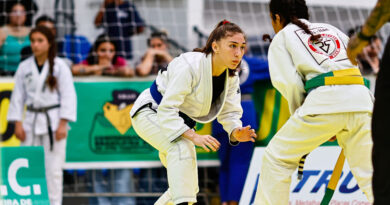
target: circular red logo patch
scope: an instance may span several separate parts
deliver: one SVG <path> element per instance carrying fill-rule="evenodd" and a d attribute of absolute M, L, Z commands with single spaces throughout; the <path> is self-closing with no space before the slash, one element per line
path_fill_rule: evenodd
<path fill-rule="evenodd" d="M 321 34 L 321 37 L 319 41 L 311 41 L 309 37 L 308 44 L 309 48 L 313 51 L 319 54 L 328 56 L 331 59 L 335 58 L 339 53 L 340 51 L 340 40 L 336 37 L 332 35 L 328 34 Z"/>

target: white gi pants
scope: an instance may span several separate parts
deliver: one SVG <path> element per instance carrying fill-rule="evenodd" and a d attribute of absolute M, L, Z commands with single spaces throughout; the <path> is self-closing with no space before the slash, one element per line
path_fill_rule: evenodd
<path fill-rule="evenodd" d="M 177 204 L 185 202 L 196 203 L 196 196 L 199 190 L 198 185 L 198 177 L 196 155 L 195 146 L 189 139 L 181 138 L 175 142 L 172 142 L 161 134 L 161 126 L 158 124 L 157 113 L 148 107 L 141 110 L 132 119 L 132 126 L 140 137 L 159 151 L 159 156 L 162 163 L 167 169 L 168 182 L 169 188 L 158 200 L 155 204 L 161 205 L 170 204 Z"/>
<path fill-rule="evenodd" d="M 50 151 L 50 142 L 48 134 L 41 135 L 37 135 L 34 137 L 30 131 L 26 131 L 26 140 L 23 142 L 21 142 L 21 146 L 44 146 L 45 164 L 45 172 L 49 197 L 50 205 L 62 205 L 63 177 L 63 172 L 62 168 L 65 161 L 66 138 L 59 141 L 55 140 L 55 130 L 53 130 L 53 135 L 54 139 L 53 144 L 53 149 L 54 150 Z"/>
<path fill-rule="evenodd" d="M 285 205 L 289 204 L 289 198 L 291 179 L 293 172 L 297 169 L 300 158 L 313 150 L 331 138 L 336 135 L 339 145 L 343 148 L 346 159 L 359 186 L 371 203 L 373 202 L 372 186 L 371 182 L 373 170 L 371 160 L 372 145 L 371 132 L 371 113 L 363 112 L 357 112 L 353 113 L 345 113 L 299 116 L 295 113 L 275 135 L 266 148 L 263 158 L 258 186 L 254 204 L 259 205 Z"/>

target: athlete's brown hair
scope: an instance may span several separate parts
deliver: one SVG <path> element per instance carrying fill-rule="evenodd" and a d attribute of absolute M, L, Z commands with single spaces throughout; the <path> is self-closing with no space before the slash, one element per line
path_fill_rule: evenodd
<path fill-rule="evenodd" d="M 199 52 L 201 52 L 206 54 L 206 56 L 212 53 L 213 53 L 212 44 L 214 42 L 216 42 L 220 40 L 229 36 L 231 36 L 237 33 L 240 33 L 244 35 L 246 41 L 246 36 L 242 29 L 237 25 L 231 22 L 224 19 L 217 24 L 215 28 L 211 33 L 207 40 L 206 45 L 202 48 L 196 48 L 192 51 Z M 233 70 L 229 68 L 229 76 L 232 76 L 236 75 L 239 66 L 237 66 L 237 68 Z"/>
<path fill-rule="evenodd" d="M 31 40 L 32 34 L 35 33 L 40 33 L 44 35 L 50 45 L 48 53 L 49 69 L 49 73 L 47 78 L 46 81 L 47 84 L 50 88 L 52 90 L 57 87 L 57 80 L 54 76 L 54 60 L 56 56 L 56 44 L 55 37 L 52 31 L 48 28 L 44 26 L 38 26 L 31 30 L 31 31 L 29 35 L 30 40 Z"/>

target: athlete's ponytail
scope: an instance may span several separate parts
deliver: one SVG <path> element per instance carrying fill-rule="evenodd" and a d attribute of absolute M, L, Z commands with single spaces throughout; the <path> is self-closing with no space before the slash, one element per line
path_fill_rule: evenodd
<path fill-rule="evenodd" d="M 306 33 L 311 35 L 310 39 L 313 41 L 317 41 L 321 36 L 322 35 L 315 35 L 311 32 L 306 24 L 300 20 L 299 21 L 300 18 L 307 19 L 308 21 L 309 17 L 308 8 L 306 4 L 305 0 L 271 0 L 270 4 L 269 5 L 271 15 L 274 20 L 276 19 L 276 15 L 277 13 L 280 17 L 284 27 L 285 26 L 290 23 L 292 23 L 296 25 L 305 31 Z"/>

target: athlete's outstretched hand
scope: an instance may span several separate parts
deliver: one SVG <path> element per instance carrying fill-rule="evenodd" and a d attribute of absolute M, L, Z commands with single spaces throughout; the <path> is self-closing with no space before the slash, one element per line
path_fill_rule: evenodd
<path fill-rule="evenodd" d="M 210 148 L 212 151 L 216 151 L 219 149 L 220 145 L 220 143 L 213 137 L 209 135 L 200 135 L 196 133 L 195 132 L 194 130 L 190 129 L 191 130 L 187 130 L 184 134 L 183 132 L 183 137 L 184 137 L 190 140 L 197 146 L 198 146 L 202 147 L 205 151 L 210 152 Z"/>
<path fill-rule="evenodd" d="M 233 130 L 232 134 L 231 134 L 234 139 L 240 142 L 245 142 L 250 141 L 255 142 L 255 140 L 257 137 L 257 136 L 254 129 L 251 129 L 251 126 L 249 125 L 245 127 L 243 127 L 237 128 Z"/>

